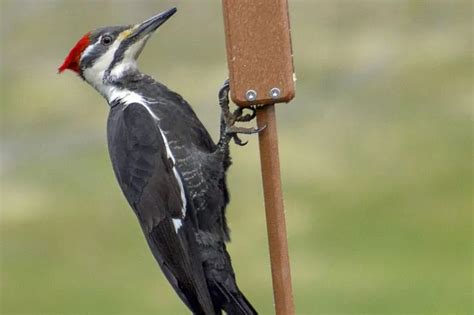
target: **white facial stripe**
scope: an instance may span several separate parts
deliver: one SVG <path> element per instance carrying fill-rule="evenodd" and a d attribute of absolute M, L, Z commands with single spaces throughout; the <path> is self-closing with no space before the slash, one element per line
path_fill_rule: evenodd
<path fill-rule="evenodd" d="M 111 86 L 105 82 L 104 77 L 106 72 L 113 61 L 115 54 L 123 40 L 127 38 L 131 31 L 127 30 L 120 34 L 116 40 L 102 56 L 95 61 L 91 67 L 84 70 L 83 75 L 87 82 L 93 86 L 97 90 L 111 103 Z M 149 36 L 148 35 L 131 45 L 125 52 L 122 60 L 115 65 L 111 70 L 109 76 L 110 80 L 116 80 L 123 76 L 127 71 L 137 68 L 136 58 L 145 44 Z M 101 36 L 94 44 L 87 47 L 82 56 L 81 59 L 90 54 L 101 41 Z"/>
<path fill-rule="evenodd" d="M 103 95 L 108 99 L 107 91 L 109 88 L 104 82 L 104 75 L 109 66 L 112 62 L 115 54 L 120 45 L 121 41 L 116 40 L 102 56 L 95 61 L 91 68 L 86 68 L 83 73 L 83 74 L 87 82 L 91 84 L 95 88 Z"/>
<path fill-rule="evenodd" d="M 119 78 L 123 76 L 124 73 L 131 69 L 136 69 L 137 67 L 136 63 L 134 60 L 129 62 L 125 61 L 124 61 L 117 63 L 111 71 L 110 74 L 111 79 L 114 80 Z"/>
<path fill-rule="evenodd" d="M 81 56 L 80 61 L 81 61 L 92 52 L 95 48 L 100 42 L 100 38 L 99 37 L 99 41 L 98 41 L 92 45 L 89 45 L 83 52 Z"/>
<path fill-rule="evenodd" d="M 149 36 L 146 36 L 133 44 L 125 51 L 123 59 L 115 65 L 113 69 L 111 70 L 110 75 L 112 79 L 117 79 L 121 77 L 125 73 L 129 70 L 137 68 L 136 58 L 146 42 Z"/>

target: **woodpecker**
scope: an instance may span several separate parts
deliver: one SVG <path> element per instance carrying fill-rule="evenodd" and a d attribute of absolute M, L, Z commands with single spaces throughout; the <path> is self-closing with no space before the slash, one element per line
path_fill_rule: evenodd
<path fill-rule="evenodd" d="M 165 276 L 181 299 L 193 314 L 250 314 L 258 314 L 238 288 L 230 258 L 225 245 L 230 239 L 224 210 L 230 200 L 226 182 L 226 172 L 231 163 L 229 153 L 229 143 L 231 139 L 242 146 L 238 133 L 257 133 L 260 129 L 238 127 L 233 124 L 238 121 L 249 121 L 254 118 L 256 112 L 244 115 L 240 109 L 230 113 L 228 103 L 229 83 L 225 83 L 219 94 L 221 110 L 221 130 L 219 141 L 215 143 L 188 103 L 178 94 L 137 69 L 137 60 L 151 34 L 176 12 L 176 8 L 172 8 L 136 25 L 104 27 L 87 33 L 77 42 L 58 69 L 60 73 L 68 69 L 76 73 L 99 92 L 106 99 L 110 109 L 107 125 L 108 148 L 114 172 L 123 193 L 137 217 L 151 251 Z"/>

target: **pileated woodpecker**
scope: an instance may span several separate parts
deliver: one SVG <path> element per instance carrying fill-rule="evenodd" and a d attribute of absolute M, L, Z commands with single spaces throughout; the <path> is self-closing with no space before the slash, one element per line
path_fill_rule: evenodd
<path fill-rule="evenodd" d="M 110 106 L 107 130 L 109 152 L 116 177 L 125 196 L 137 217 L 151 251 L 166 277 L 186 306 L 195 314 L 222 314 L 222 310 L 229 314 L 256 314 L 255 310 L 238 288 L 228 252 L 225 244 L 229 239 L 229 231 L 225 216 L 225 208 L 229 201 L 225 172 L 230 164 L 229 143 L 232 138 L 238 144 L 242 144 L 236 134 L 259 132 L 257 128 L 240 128 L 233 125 L 237 121 L 250 121 L 256 113 L 244 115 L 240 110 L 230 113 L 228 105 L 229 86 L 227 82 L 219 93 L 221 109 L 221 137 L 216 145 L 190 106 L 182 97 L 154 79 L 138 70 L 136 61 L 151 34 L 175 13 L 177 9 L 173 8 L 136 25 L 104 27 L 85 34 L 72 49 L 58 70 L 62 72 L 67 69 L 72 70 L 104 96 Z"/>

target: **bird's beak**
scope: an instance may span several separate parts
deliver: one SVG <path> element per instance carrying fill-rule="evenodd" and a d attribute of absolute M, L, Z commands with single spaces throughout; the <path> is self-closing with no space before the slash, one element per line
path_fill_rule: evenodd
<path fill-rule="evenodd" d="M 137 25 L 132 29 L 132 33 L 128 37 L 129 39 L 138 40 L 152 33 L 172 16 L 177 10 L 176 8 L 172 8 L 152 17 L 141 23 Z"/>

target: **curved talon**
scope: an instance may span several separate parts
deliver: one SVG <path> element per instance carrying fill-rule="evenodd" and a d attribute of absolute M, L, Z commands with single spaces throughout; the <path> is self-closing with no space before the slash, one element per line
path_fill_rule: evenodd
<path fill-rule="evenodd" d="M 259 133 L 264 130 L 267 126 L 268 125 L 263 125 L 265 126 L 255 128 L 257 129 L 256 133 Z"/>
<path fill-rule="evenodd" d="M 248 128 L 232 126 L 226 129 L 226 134 L 228 134 L 234 141 L 234 143 L 240 146 L 244 146 L 249 142 L 247 141 L 243 142 L 238 135 L 239 134 L 253 134 L 258 133 L 267 127 L 265 126 L 259 128 L 255 127 Z"/>
<path fill-rule="evenodd" d="M 242 122 L 246 122 L 250 121 L 256 117 L 256 109 L 252 107 L 248 107 L 250 108 L 239 108 L 235 110 L 233 114 L 235 117 L 235 121 Z M 243 113 L 244 109 L 248 109 L 252 111 L 252 113 L 243 115 Z"/>
<path fill-rule="evenodd" d="M 248 141 L 242 142 L 242 141 L 238 136 L 237 134 L 233 134 L 232 137 L 234 141 L 234 143 L 240 146 L 244 146 L 248 144 Z"/>

